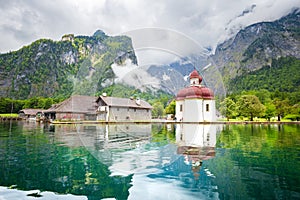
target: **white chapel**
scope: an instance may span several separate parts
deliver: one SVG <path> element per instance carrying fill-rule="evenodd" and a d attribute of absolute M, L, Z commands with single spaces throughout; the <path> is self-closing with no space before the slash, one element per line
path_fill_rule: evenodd
<path fill-rule="evenodd" d="M 177 121 L 184 122 L 212 122 L 216 121 L 216 112 L 214 95 L 212 90 L 201 84 L 202 78 L 196 70 L 191 72 L 189 77 L 190 81 L 190 86 L 182 89 L 177 93 L 176 100 L 176 110 L 175 116 Z"/>

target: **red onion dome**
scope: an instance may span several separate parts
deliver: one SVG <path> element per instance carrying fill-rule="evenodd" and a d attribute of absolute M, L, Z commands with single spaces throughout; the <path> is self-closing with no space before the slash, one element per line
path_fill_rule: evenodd
<path fill-rule="evenodd" d="M 209 99 L 213 99 L 214 97 L 213 93 L 209 88 L 203 87 L 193 86 L 191 86 L 180 90 L 177 95 L 176 99 L 178 100 L 182 100 L 188 98 L 192 98 Z"/>
<path fill-rule="evenodd" d="M 186 96 L 186 89 L 188 88 L 184 88 L 184 89 L 179 90 L 176 97 L 176 100 L 181 100 L 185 98 Z"/>
<path fill-rule="evenodd" d="M 190 74 L 190 78 L 198 78 L 200 76 L 198 72 L 196 71 L 198 70 L 193 70 Z"/>
<path fill-rule="evenodd" d="M 194 78 L 198 78 L 199 79 L 199 83 L 203 82 L 202 81 L 202 78 L 197 71 L 198 70 L 193 70 L 190 75 L 190 77 L 189 75 L 190 79 Z"/>
<path fill-rule="evenodd" d="M 213 91 L 210 89 L 206 87 L 201 87 L 202 93 L 202 97 L 205 99 L 213 99 L 214 97 Z"/>

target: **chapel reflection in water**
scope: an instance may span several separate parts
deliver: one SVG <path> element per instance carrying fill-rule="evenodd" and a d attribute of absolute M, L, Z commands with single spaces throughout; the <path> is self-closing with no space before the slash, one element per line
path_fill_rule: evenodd
<path fill-rule="evenodd" d="M 195 179 L 198 180 L 200 175 L 200 171 L 203 161 L 203 160 L 207 160 L 215 157 L 216 152 L 215 150 L 217 135 L 216 137 L 218 126 L 214 125 L 192 124 L 178 124 L 176 127 L 176 142 L 178 146 L 177 149 L 177 153 L 184 155 L 184 163 L 187 165 L 191 165 L 192 171 Z"/>

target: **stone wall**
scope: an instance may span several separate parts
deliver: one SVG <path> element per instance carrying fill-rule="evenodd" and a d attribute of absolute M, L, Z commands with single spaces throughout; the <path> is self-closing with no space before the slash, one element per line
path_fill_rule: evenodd
<path fill-rule="evenodd" d="M 122 107 L 111 107 L 109 113 L 109 121 L 130 121 L 147 120 L 151 120 L 151 110 L 147 109 L 132 108 Z"/>

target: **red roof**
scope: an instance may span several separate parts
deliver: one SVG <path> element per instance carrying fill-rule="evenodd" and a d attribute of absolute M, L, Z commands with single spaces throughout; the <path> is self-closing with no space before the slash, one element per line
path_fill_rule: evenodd
<path fill-rule="evenodd" d="M 208 99 L 212 99 L 214 98 L 214 94 L 213 93 L 209 88 L 202 86 L 191 86 L 180 90 L 177 95 L 176 99 L 179 100 L 190 98 Z"/>
<path fill-rule="evenodd" d="M 189 77 L 190 77 L 190 79 L 194 78 L 198 78 L 199 79 L 199 83 L 203 82 L 202 81 L 202 78 L 199 74 L 196 69 L 192 71 Z"/>
<path fill-rule="evenodd" d="M 193 70 L 190 75 L 190 78 L 198 78 L 199 76 L 199 72 L 198 74 L 197 70 Z"/>

